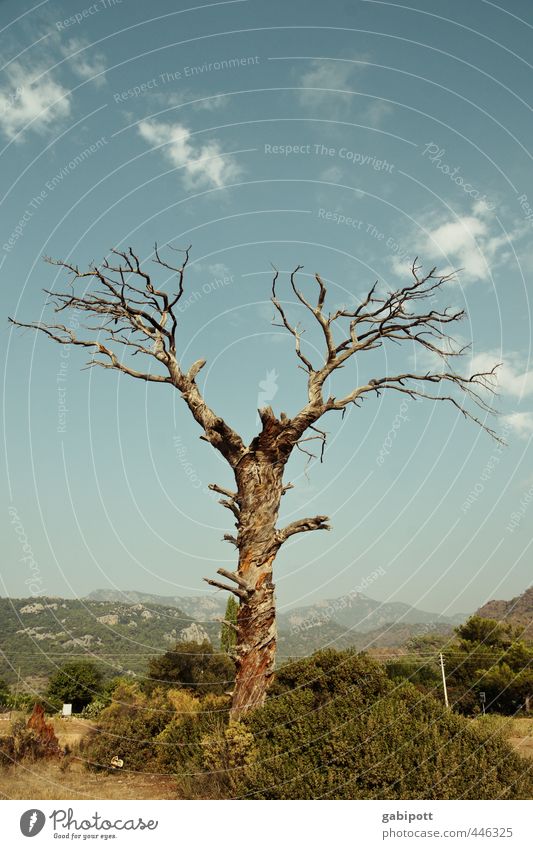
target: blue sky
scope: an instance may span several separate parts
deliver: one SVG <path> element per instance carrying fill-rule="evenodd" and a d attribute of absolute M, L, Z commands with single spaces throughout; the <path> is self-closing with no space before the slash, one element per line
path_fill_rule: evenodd
<path fill-rule="evenodd" d="M 388 288 L 401 285 L 416 254 L 427 268 L 462 269 L 439 303 L 466 308 L 469 317 L 458 330 L 462 342 L 473 341 L 462 371 L 500 362 L 497 428 L 509 444 L 503 451 L 483 432 L 444 404 L 408 402 L 394 392 L 323 422 L 330 435 L 323 465 L 294 456 L 286 477 L 296 485 L 284 498 L 282 521 L 327 512 L 334 530 L 295 538 L 277 559 L 276 582 L 280 607 L 349 593 L 380 566 L 385 573 L 365 590 L 372 596 L 446 612 L 468 611 L 492 597 L 512 597 L 531 583 L 533 384 L 530 307 L 533 211 L 529 48 L 533 24 L 530 3 L 511 0 L 504 7 L 487 1 L 403 4 L 376 0 L 284 3 L 241 0 L 192 6 L 167 2 L 1 3 L 0 110 L 2 225 L 0 264 L 5 313 L 27 321 L 42 316 L 44 287 L 61 289 L 65 278 L 41 259 L 46 254 L 86 265 L 130 244 L 148 264 L 154 243 L 193 247 L 180 321 L 181 362 L 208 359 L 201 383 L 207 401 L 249 439 L 254 435 L 259 401 L 293 414 L 305 401 L 305 377 L 297 367 L 291 338 L 272 325 L 271 262 L 280 268 L 289 311 L 287 272 L 303 263 L 302 286 L 311 286 L 315 270 L 329 283 L 331 307 L 357 302 L 377 278 Z M 223 462 L 204 441 L 176 391 L 98 370 L 81 371 L 85 358 L 30 333 L 3 329 L 6 486 L 2 489 L 5 545 L 1 594 L 81 595 L 101 585 L 178 595 L 209 592 L 202 578 L 233 562 L 233 549 L 220 539 L 232 529 L 231 518 L 206 488 L 209 482 L 232 483 Z M 415 350 L 384 349 L 378 356 L 364 354 L 336 379 L 339 388 L 399 366 L 431 367 Z M 309 327 L 305 345 L 318 357 L 319 339 Z"/>

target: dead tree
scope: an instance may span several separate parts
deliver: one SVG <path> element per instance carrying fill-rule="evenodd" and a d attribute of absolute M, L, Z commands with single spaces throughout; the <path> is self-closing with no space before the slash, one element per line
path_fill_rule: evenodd
<path fill-rule="evenodd" d="M 201 437 L 220 452 L 232 469 L 236 487 L 230 490 L 213 483 L 210 488 L 222 496 L 220 503 L 235 515 L 237 534 L 224 537 L 237 547 L 238 563 L 234 571 L 218 568 L 218 574 L 228 582 L 205 578 L 210 585 L 234 593 L 240 601 L 237 624 L 236 675 L 231 714 L 236 717 L 262 704 L 275 668 L 276 630 L 273 564 L 280 547 L 295 534 L 331 528 L 325 515 L 303 518 L 278 529 L 277 522 L 282 495 L 293 485 L 283 482 L 284 469 L 295 447 L 309 454 L 314 440 L 323 451 L 326 435 L 316 424 L 329 412 L 344 412 L 349 405 L 359 405 L 367 395 L 377 396 L 389 389 L 409 396 L 447 402 L 497 439 L 495 432 L 486 423 L 487 414 L 495 412 L 490 404 L 493 370 L 462 378 L 449 363 L 465 352 L 446 331 L 465 316 L 464 310 L 430 308 L 440 289 L 452 276 L 437 275 L 435 267 L 426 275 L 414 261 L 408 283 L 396 291 L 381 294 L 376 283 L 355 308 L 325 312 L 327 288 L 318 273 L 313 277 L 313 295 L 304 295 L 296 280 L 302 266 L 297 266 L 288 279 L 290 297 L 317 322 L 324 344 L 324 360 L 315 365 L 301 343 L 301 327 L 290 319 L 287 304 L 278 295 L 278 270 L 273 275 L 271 298 L 279 324 L 294 338 L 296 356 L 307 377 L 307 401 L 295 415 L 275 415 L 270 405 L 260 410 L 261 430 L 249 444 L 205 402 L 196 378 L 206 362 L 203 358 L 186 367 L 175 354 L 178 325 L 177 305 L 184 293 L 184 276 L 191 248 L 185 250 L 177 266 L 162 258 L 156 245 L 152 260 L 170 280 L 171 291 L 156 287 L 151 275 L 131 248 L 126 251 L 112 250 L 108 259 L 84 272 L 69 262 L 47 260 L 65 269 L 71 277 L 68 293 L 46 291 L 57 313 L 87 314 L 91 319 L 81 324 L 83 339 L 65 324 L 11 322 L 41 331 L 57 343 L 86 347 L 92 351 L 87 366 L 113 369 L 140 380 L 167 384 L 178 390 L 202 431 Z M 352 357 L 379 348 L 386 343 L 414 343 L 442 362 L 442 371 L 405 372 L 369 377 L 342 397 L 324 394 L 326 381 Z M 136 370 L 128 353 L 159 361 L 155 370 Z"/>

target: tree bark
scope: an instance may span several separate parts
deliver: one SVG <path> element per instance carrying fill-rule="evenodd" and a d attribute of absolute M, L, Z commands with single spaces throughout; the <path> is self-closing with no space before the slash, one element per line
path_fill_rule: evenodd
<path fill-rule="evenodd" d="M 237 545 L 239 553 L 237 576 L 240 580 L 240 602 L 237 620 L 236 677 L 231 710 L 231 718 L 237 718 L 252 709 L 262 705 L 273 675 L 276 649 L 275 587 L 272 578 L 273 564 L 281 542 L 276 526 L 283 489 L 282 479 L 287 455 L 276 448 L 276 419 L 265 420 L 262 434 L 252 444 L 253 450 L 242 459 L 235 469 L 237 488 L 238 522 Z"/>

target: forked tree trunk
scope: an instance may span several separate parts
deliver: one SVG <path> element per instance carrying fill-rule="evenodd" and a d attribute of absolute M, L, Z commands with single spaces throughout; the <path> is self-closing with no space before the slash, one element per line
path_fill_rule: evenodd
<path fill-rule="evenodd" d="M 231 710 L 231 718 L 237 718 L 253 708 L 261 706 L 273 675 L 276 647 L 275 589 L 272 574 L 274 560 L 281 544 L 276 531 L 276 525 L 283 487 L 282 480 L 284 464 L 265 452 L 245 457 L 236 471 L 239 511 L 237 543 L 239 558 L 237 574 L 241 582 L 238 589 L 242 591 L 237 621 L 236 677 Z"/>

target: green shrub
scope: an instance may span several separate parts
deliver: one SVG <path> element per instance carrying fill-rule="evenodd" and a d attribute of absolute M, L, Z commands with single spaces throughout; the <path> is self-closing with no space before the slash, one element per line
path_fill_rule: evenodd
<path fill-rule="evenodd" d="M 278 670 L 274 685 L 264 706 L 236 722 L 228 722 L 229 698 L 212 694 L 199 698 L 186 689 L 156 688 L 147 694 L 137 683 L 121 682 L 114 688 L 111 704 L 100 712 L 97 731 L 83 744 L 83 754 L 93 765 L 108 768 L 114 755 L 124 760 L 124 769 L 174 774 L 181 798 L 336 799 L 466 799 L 531 798 L 533 791 L 533 764 L 519 757 L 505 740 L 503 729 L 488 718 L 472 721 L 447 710 L 440 701 L 404 682 L 392 682 L 383 666 L 356 651 L 325 650 L 301 661 L 288 663 Z"/>
<path fill-rule="evenodd" d="M 435 695 L 438 691 L 442 689 L 442 681 L 440 671 L 435 664 L 430 664 L 416 660 L 405 660 L 400 657 L 396 660 L 389 661 L 386 665 L 387 676 L 397 683 L 404 681 L 408 681 L 419 688 L 427 692 L 431 691 Z"/>
<path fill-rule="evenodd" d="M 290 661 L 277 670 L 275 681 L 270 691 L 270 699 L 287 692 L 304 689 L 312 692 L 318 703 L 327 702 L 332 694 L 345 694 L 357 691 L 361 698 L 367 701 L 377 697 L 393 686 L 389 683 L 383 666 L 371 660 L 368 656 L 353 649 L 338 651 L 334 649 L 325 649 L 307 658 L 294 662 Z"/>
<path fill-rule="evenodd" d="M 97 726 L 83 742 L 81 746 L 82 756 L 90 766 L 96 769 L 108 769 L 114 756 L 124 760 L 124 769 L 145 772 L 156 771 L 156 764 L 158 753 L 157 737 L 173 716 L 174 710 L 164 691 L 156 689 L 149 696 L 141 691 L 137 684 L 121 683 L 114 690 L 111 703 L 100 711 Z"/>
<path fill-rule="evenodd" d="M 307 799 L 311 798 L 366 799 L 530 798 L 533 788 L 532 765 L 521 759 L 502 738 L 449 711 L 433 697 L 422 694 L 409 683 L 394 687 L 378 664 L 349 652 L 321 652 L 279 673 L 281 681 L 299 682 L 298 689 L 282 692 L 243 720 L 256 740 L 252 763 L 241 770 L 235 795 L 264 799 Z"/>
<path fill-rule="evenodd" d="M 229 698 L 209 695 L 201 699 L 194 699 L 195 709 L 176 714 L 158 737 L 158 765 L 162 771 L 173 773 L 181 777 L 187 774 L 198 773 L 204 769 L 204 754 L 201 743 L 205 735 L 222 733 L 228 721 Z"/>
<path fill-rule="evenodd" d="M 94 719 L 98 718 L 104 709 L 110 705 L 111 697 L 103 694 L 94 698 L 91 702 L 82 709 L 81 714 L 82 717 L 88 719 Z"/>
<path fill-rule="evenodd" d="M 243 778 L 254 765 L 257 755 L 254 737 L 245 724 L 231 719 L 226 726 L 203 736 L 200 742 L 203 755 L 203 764 L 210 776 L 217 779 L 221 785 L 225 787 L 230 794 L 237 790 Z"/>

